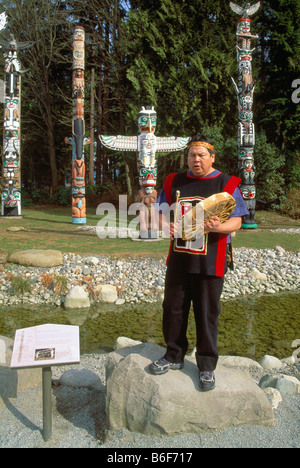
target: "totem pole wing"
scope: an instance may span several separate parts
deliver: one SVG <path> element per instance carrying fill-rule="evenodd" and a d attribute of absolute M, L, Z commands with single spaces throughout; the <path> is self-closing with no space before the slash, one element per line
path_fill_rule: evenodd
<path fill-rule="evenodd" d="M 7 48 L 8 50 L 9 46 L 9 42 L 5 40 L 0 39 L 0 46 L 6 49 Z"/>
<path fill-rule="evenodd" d="M 232 2 L 230 2 L 230 8 L 236 13 L 240 15 L 242 15 L 243 12 L 243 8 L 236 4 Z"/>
<path fill-rule="evenodd" d="M 22 50 L 27 49 L 31 47 L 36 43 L 32 41 L 30 41 L 32 42 L 29 41 L 25 42 L 17 42 L 17 48 L 18 50 Z"/>
<path fill-rule="evenodd" d="M 156 151 L 159 152 L 167 152 L 183 150 L 185 147 L 186 149 L 189 139 L 189 137 L 156 137 Z"/>
<path fill-rule="evenodd" d="M 117 136 L 113 136 L 99 135 L 99 138 L 102 144 L 107 148 L 116 151 L 137 151 L 138 149 L 138 140 L 137 136 L 123 136 L 119 135 Z"/>
<path fill-rule="evenodd" d="M 5 12 L 4 12 L 0 14 L 0 30 L 4 29 L 7 24 L 7 17 Z"/>
<path fill-rule="evenodd" d="M 259 1 L 258 3 L 254 5 L 249 7 L 248 14 L 250 16 L 257 12 L 260 7 L 261 2 Z"/>
<path fill-rule="evenodd" d="M 232 2 L 230 2 L 230 7 L 233 11 L 239 15 L 243 16 L 244 18 L 248 18 L 248 17 L 253 15 L 260 7 L 261 2 L 260 1 L 251 7 L 250 4 L 248 4 L 244 7 L 240 7 L 240 6 Z"/>

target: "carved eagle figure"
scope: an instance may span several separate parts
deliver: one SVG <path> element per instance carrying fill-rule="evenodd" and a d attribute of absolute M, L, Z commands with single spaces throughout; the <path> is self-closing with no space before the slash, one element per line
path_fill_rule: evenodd
<path fill-rule="evenodd" d="M 244 3 L 246 4 L 242 7 L 232 2 L 230 2 L 230 6 L 232 10 L 236 13 L 240 15 L 244 18 L 247 18 L 251 16 L 255 13 L 257 12 L 260 7 L 261 2 L 259 0 L 259 2 L 252 6 L 251 5 L 250 3 Z"/>
<path fill-rule="evenodd" d="M 4 49 L 14 51 L 26 49 L 31 47 L 34 43 L 35 42 L 17 42 L 15 39 L 13 34 L 10 34 L 10 38 L 9 41 L 4 40 L 0 39 L 0 44 Z"/>
<path fill-rule="evenodd" d="M 98 135 L 101 142 L 106 148 L 111 149 L 117 151 L 138 151 L 138 136 L 114 136 Z M 182 150 L 188 145 L 189 137 L 173 137 L 155 137 L 156 149 L 157 152 L 170 152 Z"/>

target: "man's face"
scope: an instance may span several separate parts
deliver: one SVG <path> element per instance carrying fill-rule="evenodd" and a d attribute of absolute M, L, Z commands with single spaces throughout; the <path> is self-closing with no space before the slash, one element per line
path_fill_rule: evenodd
<path fill-rule="evenodd" d="M 193 146 L 189 149 L 188 156 L 188 167 L 192 172 L 194 176 L 200 177 L 208 175 L 213 170 L 212 166 L 215 160 L 215 155 L 214 153 L 211 155 L 207 148 L 200 146 Z"/>

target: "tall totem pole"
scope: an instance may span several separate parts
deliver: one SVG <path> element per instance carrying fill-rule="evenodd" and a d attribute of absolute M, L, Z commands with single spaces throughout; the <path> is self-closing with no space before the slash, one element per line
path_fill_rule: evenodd
<path fill-rule="evenodd" d="M 100 140 L 103 145 L 109 149 L 116 151 L 138 151 L 139 165 L 139 181 L 140 185 L 139 196 L 139 200 L 141 207 L 139 216 L 140 232 L 139 238 L 145 240 L 157 239 L 158 226 L 154 215 L 154 204 L 157 198 L 157 193 L 155 189 L 157 174 L 157 167 L 156 152 L 169 152 L 183 150 L 187 145 L 189 137 L 157 137 L 155 134 L 157 119 L 157 115 L 154 107 L 147 106 L 141 108 L 138 115 L 138 125 L 140 133 L 138 136 L 110 136 L 100 135 Z"/>
<path fill-rule="evenodd" d="M 76 25 L 73 36 L 73 80 L 72 78 L 73 89 L 72 93 L 73 101 L 72 138 L 65 138 L 66 143 L 72 145 L 72 223 L 77 224 L 86 224 L 85 177 L 86 168 L 84 158 L 84 145 L 89 144 L 91 140 L 90 138 L 85 138 L 84 103 L 84 88 L 85 84 L 84 80 L 85 58 L 85 32 L 84 28 Z"/>
<path fill-rule="evenodd" d="M 236 33 L 237 41 L 238 81 L 237 85 L 233 78 L 232 79 L 237 96 L 238 104 L 238 162 L 239 174 L 242 180 L 241 187 L 242 195 L 250 215 L 243 217 L 242 228 L 256 228 L 257 226 L 254 219 L 256 202 L 255 171 L 254 161 L 255 131 L 253 120 L 253 97 L 255 85 L 252 76 L 252 54 L 255 48 L 251 48 L 251 43 L 253 39 L 257 39 L 258 35 L 252 35 L 250 31 L 251 23 L 250 16 L 257 12 L 260 6 L 260 1 L 252 6 L 248 2 L 242 7 L 230 2 L 231 9 L 242 17 L 238 20 Z"/>
<path fill-rule="evenodd" d="M 4 50 L 5 68 L 4 110 L 3 160 L 2 171 L 1 216 L 21 216 L 21 162 L 20 147 L 21 133 L 20 129 L 21 99 L 21 73 L 25 73 L 21 69 L 21 65 L 17 55 L 17 50 L 29 48 L 33 44 L 29 42 L 17 42 L 11 33 L 9 41 L 0 40 L 0 44 Z"/>

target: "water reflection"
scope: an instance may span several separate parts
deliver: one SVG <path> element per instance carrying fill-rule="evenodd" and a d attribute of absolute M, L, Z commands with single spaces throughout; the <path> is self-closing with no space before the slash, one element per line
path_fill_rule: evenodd
<path fill-rule="evenodd" d="M 68 310 L 47 306 L 31 306 L 27 305 L 17 308 L 0 308 L 0 335 L 8 336 L 13 338 L 16 329 L 39 325 L 45 323 L 80 325 L 80 341 L 81 353 L 111 351 L 114 343 L 118 336 L 126 336 L 136 340 L 145 341 L 152 341 L 164 347 L 164 342 L 162 334 L 162 308 L 158 305 L 129 305 L 117 306 L 105 304 L 97 304 L 89 309 L 73 310 Z M 218 343 L 220 354 L 225 355 L 238 355 L 250 357 L 258 360 L 265 354 L 273 354 L 282 359 L 292 354 L 291 344 L 293 340 L 300 338 L 300 295 L 293 293 L 288 293 L 270 296 L 244 296 L 230 301 L 222 302 L 222 311 L 219 323 L 219 338 Z M 188 335 L 190 350 L 195 346 L 195 327 L 193 314 L 190 314 L 188 330 Z"/>

